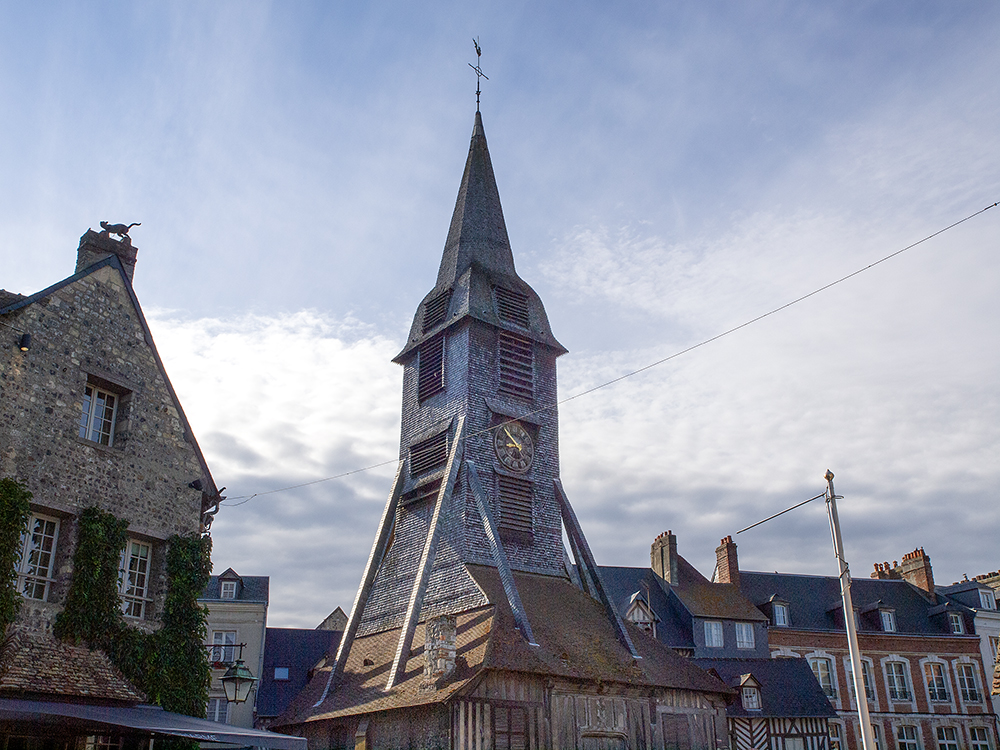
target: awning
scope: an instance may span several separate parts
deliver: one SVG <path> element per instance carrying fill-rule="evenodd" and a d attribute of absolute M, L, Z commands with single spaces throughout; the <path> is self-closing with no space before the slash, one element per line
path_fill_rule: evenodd
<path fill-rule="evenodd" d="M 131 707 L 108 706 L 0 698 L 0 721 L 31 722 L 48 725 L 68 725 L 97 734 L 106 733 L 110 730 L 132 730 L 192 739 L 202 741 L 272 748 L 276 750 L 306 750 L 307 740 L 303 738 L 229 725 L 169 712 L 157 706 L 143 705 Z"/>

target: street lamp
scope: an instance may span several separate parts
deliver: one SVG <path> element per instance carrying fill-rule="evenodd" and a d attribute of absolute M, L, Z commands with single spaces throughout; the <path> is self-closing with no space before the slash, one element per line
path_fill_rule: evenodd
<path fill-rule="evenodd" d="M 229 668 L 221 679 L 228 703 L 241 703 L 246 701 L 256 680 L 249 669 L 244 663 L 242 659 L 237 659 Z"/>

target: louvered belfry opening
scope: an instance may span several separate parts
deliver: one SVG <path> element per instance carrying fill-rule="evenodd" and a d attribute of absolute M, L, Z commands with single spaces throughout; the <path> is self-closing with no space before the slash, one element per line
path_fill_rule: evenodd
<path fill-rule="evenodd" d="M 443 334 L 435 337 L 423 343 L 419 348 L 418 373 L 418 399 L 422 401 L 444 390 L 444 350 L 445 338 Z"/>
<path fill-rule="evenodd" d="M 451 297 L 451 289 L 449 288 L 430 299 L 424 306 L 422 325 L 422 332 L 426 333 L 441 323 L 445 321 Z"/>
<path fill-rule="evenodd" d="M 413 475 L 421 474 L 444 465 L 448 456 L 448 434 L 446 430 L 436 435 L 411 446 L 409 450 L 410 460 L 410 470 Z"/>
<path fill-rule="evenodd" d="M 512 333 L 501 331 L 499 335 L 498 353 L 499 357 L 499 392 L 526 400 L 533 400 L 534 395 L 533 384 L 533 345 L 530 340 Z"/>
<path fill-rule="evenodd" d="M 528 297 L 522 293 L 499 286 L 494 286 L 494 294 L 497 312 L 500 319 L 526 329 L 529 329 Z"/>
<path fill-rule="evenodd" d="M 499 504 L 499 519 L 498 524 L 501 532 L 525 540 L 530 540 L 533 532 L 533 481 L 502 475 L 497 475 Z"/>

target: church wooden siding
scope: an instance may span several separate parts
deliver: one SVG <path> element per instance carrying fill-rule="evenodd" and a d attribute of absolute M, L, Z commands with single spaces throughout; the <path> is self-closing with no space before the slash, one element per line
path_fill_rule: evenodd
<path fill-rule="evenodd" d="M 829 728 L 827 719 L 819 718 L 754 718 L 734 717 L 729 719 L 732 750 L 829 750 Z"/>

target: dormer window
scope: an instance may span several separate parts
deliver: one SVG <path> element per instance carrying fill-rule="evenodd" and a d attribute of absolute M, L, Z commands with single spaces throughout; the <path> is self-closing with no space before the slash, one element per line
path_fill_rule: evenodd
<path fill-rule="evenodd" d="M 789 614 L 789 608 L 787 604 L 781 603 L 773 603 L 773 625 L 779 627 L 789 627 L 790 623 Z"/>
<path fill-rule="evenodd" d="M 745 710 L 750 710 L 757 711 L 761 710 L 761 706 L 760 693 L 758 688 L 753 686 L 744 686 L 742 689 L 742 705 Z"/>
<path fill-rule="evenodd" d="M 637 592 L 631 596 L 631 603 L 626 613 L 626 619 L 632 622 L 641 629 L 650 634 L 655 638 L 657 617 L 644 599 L 640 592 Z"/>
<path fill-rule="evenodd" d="M 220 599 L 236 599 L 236 589 L 237 581 L 222 581 L 220 585 Z"/>
<path fill-rule="evenodd" d="M 896 632 L 897 628 L 896 623 L 896 619 L 894 610 L 886 609 L 880 609 L 880 616 L 881 624 L 883 632 Z"/>
<path fill-rule="evenodd" d="M 719 621 L 705 621 L 704 625 L 705 633 L 705 645 L 709 648 L 724 648 L 724 643 L 722 623 Z"/>
<path fill-rule="evenodd" d="M 980 589 L 979 592 L 982 609 L 996 610 L 996 605 L 994 595 L 992 590 L 987 591 Z"/>
<path fill-rule="evenodd" d="M 965 630 L 963 620 L 961 613 L 955 612 L 951 612 L 949 615 L 950 632 L 954 634 L 964 634 Z"/>

